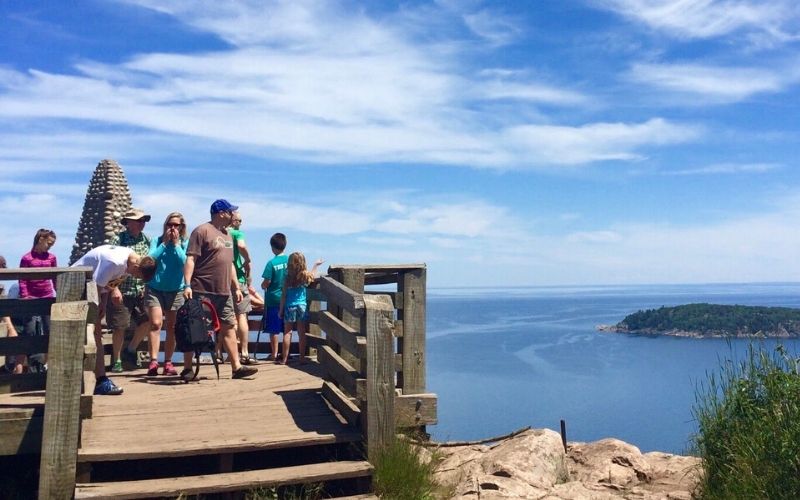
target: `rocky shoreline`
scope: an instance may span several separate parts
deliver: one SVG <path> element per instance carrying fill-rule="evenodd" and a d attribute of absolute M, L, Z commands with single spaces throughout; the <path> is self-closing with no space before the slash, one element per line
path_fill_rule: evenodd
<path fill-rule="evenodd" d="M 548 429 L 532 429 L 490 445 L 470 445 L 450 447 L 425 448 L 428 460 L 437 455 L 436 477 L 441 483 L 453 487 L 453 498 L 475 499 L 508 498 L 555 500 L 580 499 L 655 499 L 690 500 L 698 482 L 701 467 L 699 458 L 657 452 L 643 453 L 635 446 L 616 439 L 608 439 L 587 443 L 569 443 L 565 452 L 559 433 Z"/>
<path fill-rule="evenodd" d="M 608 325 L 602 324 L 595 327 L 597 331 L 612 333 L 659 336 L 661 335 L 679 337 L 703 339 L 718 338 L 797 338 L 797 335 L 793 335 L 784 329 L 766 332 L 760 331 L 752 333 L 739 331 L 735 332 L 721 331 L 702 332 L 696 331 L 689 331 L 677 329 L 663 330 L 651 329 L 649 328 L 632 330 L 620 325 Z"/>

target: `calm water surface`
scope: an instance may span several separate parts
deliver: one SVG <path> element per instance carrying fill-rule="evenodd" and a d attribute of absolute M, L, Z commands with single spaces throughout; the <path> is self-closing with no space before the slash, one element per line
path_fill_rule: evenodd
<path fill-rule="evenodd" d="M 696 339 L 623 335 L 596 331 L 595 325 L 615 323 L 636 310 L 700 302 L 752 305 L 800 307 L 800 284 L 744 284 L 734 285 L 551 287 L 496 289 L 428 289 L 428 388 L 439 396 L 439 424 L 428 428 L 436 440 L 470 440 L 504 434 L 524 426 L 559 428 L 559 419 L 566 419 L 568 440 L 587 441 L 612 436 L 628 441 L 644 451 L 686 452 L 695 426 L 691 412 L 697 384 L 706 380 L 708 373 L 717 372 L 721 360 L 739 358 L 746 353 L 750 340 Z M 781 341 L 793 354 L 800 352 L 800 341 Z M 761 344 L 771 350 L 780 340 L 766 340 Z"/>

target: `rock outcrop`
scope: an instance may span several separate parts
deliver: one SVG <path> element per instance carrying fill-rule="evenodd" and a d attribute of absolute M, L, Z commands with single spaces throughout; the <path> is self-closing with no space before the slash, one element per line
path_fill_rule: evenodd
<path fill-rule="evenodd" d="M 131 207 L 131 195 L 125 175 L 120 166 L 113 160 L 105 159 L 98 164 L 90 181 L 86 196 L 69 263 L 72 264 L 94 247 L 108 243 L 112 237 L 123 229 L 121 222 L 122 215 Z"/>
<path fill-rule="evenodd" d="M 440 483 L 453 485 L 454 498 L 477 499 L 508 498 L 557 500 L 562 499 L 655 499 L 690 500 L 697 483 L 701 465 L 697 458 L 655 452 L 642 454 L 635 446 L 616 439 L 606 439 L 589 443 L 571 443 L 565 453 L 559 434 L 550 429 L 530 430 L 491 446 L 478 445 L 438 448 L 441 460 L 438 464 L 436 475 Z"/>

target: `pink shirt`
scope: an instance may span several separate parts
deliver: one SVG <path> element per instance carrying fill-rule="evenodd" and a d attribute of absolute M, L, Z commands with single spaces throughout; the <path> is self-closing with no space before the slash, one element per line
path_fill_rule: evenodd
<path fill-rule="evenodd" d="M 19 294 L 20 298 L 47 298 L 56 296 L 55 287 L 55 279 L 45 279 L 41 280 L 19 280 Z M 23 256 L 20 262 L 20 268 L 27 268 L 57 267 L 56 256 L 48 252 L 40 253 L 32 251 Z"/>

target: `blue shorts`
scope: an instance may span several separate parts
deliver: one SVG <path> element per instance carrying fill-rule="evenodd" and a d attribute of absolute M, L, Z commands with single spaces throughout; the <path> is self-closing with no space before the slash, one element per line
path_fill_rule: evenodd
<path fill-rule="evenodd" d="M 286 307 L 284 314 L 284 322 L 289 323 L 295 323 L 298 321 L 305 321 L 309 318 L 306 309 L 306 304 L 301 305 L 294 305 Z"/>
<path fill-rule="evenodd" d="M 283 333 L 283 320 L 279 316 L 280 306 L 268 306 L 266 310 L 265 316 L 266 322 L 264 326 L 264 332 L 271 334 L 279 334 Z"/>

